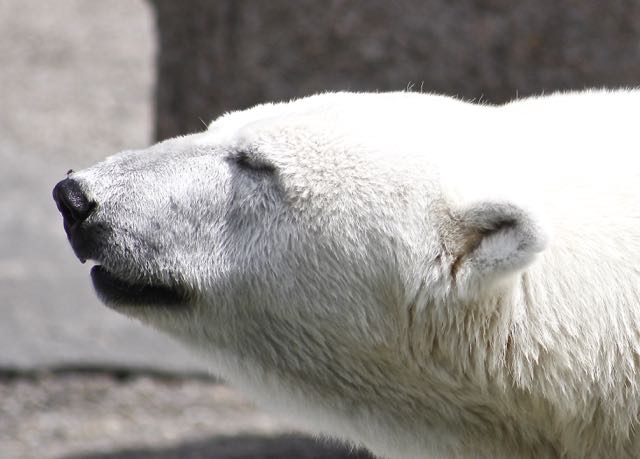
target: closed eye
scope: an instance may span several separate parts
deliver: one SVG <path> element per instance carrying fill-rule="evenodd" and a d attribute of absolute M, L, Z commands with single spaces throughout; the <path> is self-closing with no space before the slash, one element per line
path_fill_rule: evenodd
<path fill-rule="evenodd" d="M 276 167 L 263 159 L 246 152 L 239 152 L 230 157 L 230 158 L 239 168 L 245 170 L 255 172 L 268 173 L 272 174 L 276 171 Z"/>

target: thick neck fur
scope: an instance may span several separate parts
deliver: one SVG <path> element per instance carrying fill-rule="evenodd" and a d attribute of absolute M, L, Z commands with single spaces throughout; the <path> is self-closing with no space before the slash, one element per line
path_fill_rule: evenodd
<path fill-rule="evenodd" d="M 274 402 L 277 408 L 287 407 L 287 414 L 313 412 L 326 433 L 360 439 L 370 445 L 380 444 L 379 454 L 403 451 L 397 438 L 407 437 L 407 449 L 420 445 L 415 457 L 424 457 L 424 452 L 485 457 L 508 457 L 531 455 L 538 457 L 588 457 L 611 453 L 616 457 L 632 456 L 638 445 L 634 432 L 638 425 L 638 354 L 633 345 L 640 321 L 634 306 L 638 304 L 639 292 L 640 273 L 632 263 L 604 267 L 597 275 L 605 290 L 581 289 L 589 281 L 576 266 L 600 257 L 599 251 L 565 254 L 562 246 L 552 246 L 534 265 L 514 276 L 509 286 L 481 303 L 420 303 L 420 299 L 401 307 L 405 314 L 396 320 L 398 341 L 369 348 L 326 329 L 320 334 L 316 324 L 308 329 L 281 316 L 252 317 L 237 321 L 235 333 L 248 334 L 257 345 L 252 348 L 235 348 L 233 357 L 245 363 L 229 373 L 234 382 L 258 394 L 263 391 L 267 399 L 280 392 L 285 402 Z M 557 299 L 567 297 L 569 288 L 582 308 L 570 310 Z M 413 457 L 413 450 L 405 449 L 402 457 Z M 379 431 L 372 428 L 372 418 L 381 425 Z M 629 440 L 620 440 L 621 433 L 628 432 Z M 620 282 L 631 275 L 637 282 Z M 265 387 L 256 390 L 254 383 Z"/>
<path fill-rule="evenodd" d="M 611 455 L 615 457 L 633 457 L 639 444 L 634 432 L 638 427 L 639 380 L 640 360 L 636 346 L 639 326 L 640 271 L 631 258 L 603 266 L 597 273 L 586 273 L 579 265 L 592 266 L 604 258 L 600 249 L 568 253 L 560 244 L 551 247 L 534 265 L 514 277 L 510 286 L 479 303 L 450 303 L 409 304 L 405 325 L 409 332 L 404 347 L 406 360 L 425 381 L 441 373 L 451 379 L 434 387 L 450 387 L 449 398 L 434 407 L 439 419 L 446 419 L 446 413 L 464 412 L 465 423 L 456 429 L 466 441 L 455 440 L 478 447 L 488 437 L 487 448 L 496 445 L 495 438 L 502 438 L 503 451 L 488 450 L 481 454 L 509 456 L 526 454 L 577 457 Z M 560 299 L 575 298 L 580 309 L 568 308 Z M 627 239 L 615 242 L 632 248 L 634 235 L 629 231 Z M 599 290 L 586 287 L 595 282 L 604 287 Z M 477 412 L 477 425 L 470 422 Z M 475 402 L 470 404 L 461 394 Z"/>
<path fill-rule="evenodd" d="M 252 337 L 240 347 L 234 337 L 216 347 L 219 371 L 264 404 L 300 421 L 302 426 L 344 438 L 359 438 L 378 454 L 391 457 L 556 457 L 596 457 L 609 454 L 613 457 L 632 457 L 639 444 L 633 432 L 638 427 L 638 358 L 623 360 L 621 355 L 638 355 L 631 348 L 639 321 L 633 305 L 638 303 L 639 290 L 625 290 L 615 282 L 621 276 L 635 275 L 640 283 L 638 269 L 625 265 L 600 273 L 611 290 L 587 294 L 577 290 L 571 294 L 581 296 L 582 310 L 570 311 L 555 299 L 567 297 L 561 290 L 574 289 L 588 281 L 573 269 L 573 263 L 589 262 L 583 257 L 598 257 L 598 253 L 574 254 L 575 260 L 564 257 L 561 247 L 552 248 L 530 268 L 514 276 L 511 286 L 479 304 L 409 303 L 400 317 L 393 323 L 402 339 L 370 348 L 326 328 L 320 333 L 316 324 L 308 327 L 266 311 L 261 316 L 241 317 L 226 325 L 230 334 Z M 551 267 L 548 257 L 563 257 L 564 263 Z M 619 440 L 620 432 L 628 432 L 629 439 Z"/>

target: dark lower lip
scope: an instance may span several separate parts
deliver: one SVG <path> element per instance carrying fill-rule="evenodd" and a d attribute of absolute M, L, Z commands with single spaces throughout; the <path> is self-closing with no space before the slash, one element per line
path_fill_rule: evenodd
<path fill-rule="evenodd" d="M 94 287 L 100 299 L 106 304 L 110 306 L 173 306 L 187 303 L 187 295 L 178 288 L 161 285 L 141 284 L 129 283 L 114 276 L 101 266 L 93 266 L 91 272 L 91 276 Z"/>

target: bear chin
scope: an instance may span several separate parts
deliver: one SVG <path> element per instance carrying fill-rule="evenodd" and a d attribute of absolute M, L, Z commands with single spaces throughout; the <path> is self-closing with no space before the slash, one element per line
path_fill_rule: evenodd
<path fill-rule="evenodd" d="M 120 306 L 175 306 L 184 305 L 188 303 L 187 293 L 175 286 L 147 284 L 145 283 L 132 283 L 115 276 L 100 265 L 96 265 L 91 270 L 91 276 L 94 288 L 100 300 L 109 306 L 115 307 Z"/>

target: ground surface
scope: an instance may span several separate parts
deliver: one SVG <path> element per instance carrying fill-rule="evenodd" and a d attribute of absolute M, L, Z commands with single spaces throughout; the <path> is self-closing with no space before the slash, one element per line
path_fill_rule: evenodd
<path fill-rule="evenodd" d="M 344 453 L 299 436 L 283 436 L 289 427 L 259 411 L 234 391 L 202 376 L 206 366 L 169 339 L 122 317 L 99 304 L 91 291 L 87 267 L 75 260 L 65 238 L 60 217 L 51 198 L 51 189 L 69 168 L 79 169 L 124 148 L 144 147 L 151 142 L 154 40 L 151 12 L 144 1 L 28 0 L 0 0 L 0 459 L 245 458 L 341 457 Z"/>
<path fill-rule="evenodd" d="M 290 434 L 288 426 L 257 410 L 240 395 L 227 387 L 202 378 L 179 378 L 129 374 L 115 374 L 85 373 L 47 374 L 2 378 L 0 385 L 0 456 L 4 459 L 178 459 L 201 458 L 231 459 L 286 458 L 315 459 L 343 458 L 364 459 L 366 454 L 353 452 L 328 443 Z"/>

